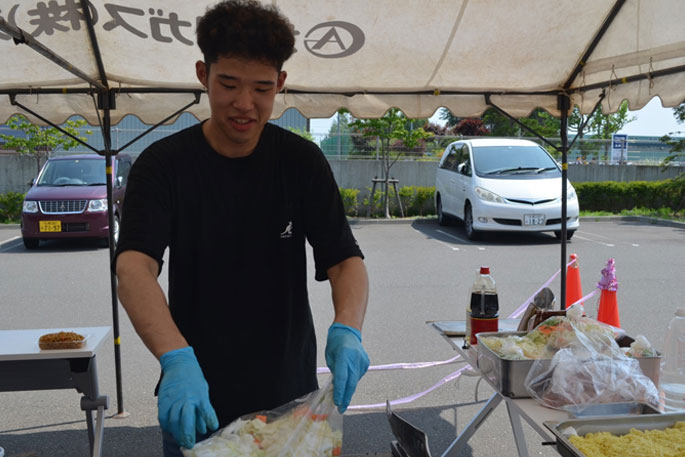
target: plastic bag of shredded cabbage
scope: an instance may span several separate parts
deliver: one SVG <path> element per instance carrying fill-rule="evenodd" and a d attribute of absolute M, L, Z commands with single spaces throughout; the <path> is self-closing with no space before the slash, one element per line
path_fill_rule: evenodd
<path fill-rule="evenodd" d="M 342 441 L 342 417 L 333 401 L 332 376 L 322 388 L 286 404 L 274 410 L 257 412 L 240 417 L 224 428 L 219 430 L 206 439 L 198 443 L 191 449 L 182 449 L 184 457 L 333 457 L 341 455 Z"/>
<path fill-rule="evenodd" d="M 634 401 L 647 403 L 653 406 L 658 406 L 659 399 L 657 389 L 652 380 L 642 373 L 637 359 L 626 356 L 615 340 L 612 329 L 594 320 L 583 317 L 579 311 L 572 308 L 567 309 L 567 316 L 549 331 L 546 348 L 554 347 L 555 351 L 551 360 L 537 360 L 533 363 L 524 383 L 529 394 L 545 406 L 559 409 L 567 405 L 577 405 Z"/>

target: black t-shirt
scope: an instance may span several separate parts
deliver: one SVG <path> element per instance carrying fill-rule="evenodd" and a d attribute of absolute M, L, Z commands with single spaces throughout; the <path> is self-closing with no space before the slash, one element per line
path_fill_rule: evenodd
<path fill-rule="evenodd" d="M 196 354 L 210 387 L 210 397 L 222 427 L 242 414 L 264 409 L 271 409 L 316 389 L 316 341 L 307 291 L 305 239 L 313 246 L 317 281 L 327 279 L 326 269 L 350 257 L 362 255 L 346 219 L 338 189 L 327 161 L 316 145 L 276 126 L 267 123 L 254 153 L 244 158 L 227 158 L 215 152 L 207 142 L 199 124 L 157 142 L 143 152 L 132 167 L 128 182 L 117 254 L 127 250 L 140 251 L 157 260 L 161 268 L 164 251 L 169 246 L 169 307 L 174 320 Z"/>

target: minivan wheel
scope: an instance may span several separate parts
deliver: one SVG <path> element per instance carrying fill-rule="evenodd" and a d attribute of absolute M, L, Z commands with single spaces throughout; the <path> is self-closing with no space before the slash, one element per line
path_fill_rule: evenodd
<path fill-rule="evenodd" d="M 118 243 L 119 234 L 120 228 L 120 223 L 118 215 L 115 214 L 113 217 L 113 226 L 112 224 L 113 233 L 114 247 L 116 247 Z M 109 247 L 109 237 L 101 238 L 101 247 Z"/>
<path fill-rule="evenodd" d="M 575 232 L 575 230 L 567 230 L 566 235 L 566 239 L 569 240 L 572 238 Z M 556 239 L 561 240 L 561 231 L 556 231 L 554 232 Z"/>
<path fill-rule="evenodd" d="M 113 235 L 115 248 L 118 243 L 119 236 L 120 230 L 120 223 L 118 215 L 115 214 L 113 218 Z"/>
<path fill-rule="evenodd" d="M 447 225 L 447 218 L 443 211 L 441 200 L 441 199 L 438 195 L 436 204 L 437 210 L 437 216 L 439 226 L 443 226 Z"/>
<path fill-rule="evenodd" d="M 479 232 L 474 229 L 473 224 L 473 217 L 472 210 L 470 204 L 467 204 L 465 208 L 464 221 L 465 228 L 466 234 L 468 239 L 472 240 L 476 240 L 479 236 Z"/>
<path fill-rule="evenodd" d="M 40 241 L 39 239 L 33 238 L 23 238 L 23 243 L 26 249 L 34 249 L 38 248 Z"/>

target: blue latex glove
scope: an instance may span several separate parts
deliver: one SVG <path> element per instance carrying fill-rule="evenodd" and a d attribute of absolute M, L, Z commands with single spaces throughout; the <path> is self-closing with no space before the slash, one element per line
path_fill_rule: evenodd
<path fill-rule="evenodd" d="M 338 407 L 339 412 L 343 413 L 348 407 L 359 380 L 366 372 L 369 366 L 369 358 L 361 343 L 361 334 L 359 330 L 339 323 L 333 323 L 328 330 L 327 342 L 325 350 L 325 356 L 327 364 L 333 375 L 334 397 L 334 402 Z"/>
<path fill-rule="evenodd" d="M 217 417 L 209 399 L 209 387 L 204 377 L 192 347 L 186 347 L 167 352 L 160 357 L 160 361 L 163 373 L 158 392 L 158 418 L 161 428 L 172 435 L 179 445 L 189 449 L 193 447 L 195 443 L 196 431 L 201 434 L 207 433 L 207 429 L 216 430 L 219 425 Z"/>

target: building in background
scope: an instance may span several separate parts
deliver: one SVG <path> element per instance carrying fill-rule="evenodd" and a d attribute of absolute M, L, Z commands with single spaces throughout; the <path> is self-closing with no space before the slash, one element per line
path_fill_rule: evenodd
<path fill-rule="evenodd" d="M 127 153 L 136 156 L 151 144 L 165 137 L 198 123 L 200 121 L 189 113 L 182 113 L 173 124 L 163 125 L 157 128 L 126 148 Z M 127 115 L 118 124 L 111 126 L 112 149 L 118 150 L 132 140 L 150 128 L 151 126 L 143 123 L 140 119 L 133 115 Z M 284 128 L 290 128 L 302 131 L 309 131 L 309 120 L 295 109 L 288 109 L 277 119 L 269 121 Z M 82 130 L 89 130 L 93 133 L 87 136 L 87 143 L 98 150 L 104 150 L 104 142 L 102 134 L 98 126 L 86 126 Z M 13 135 L 23 135 L 23 133 L 12 130 L 5 125 L 0 125 L 0 134 Z M 84 146 L 80 145 L 68 151 L 68 153 L 83 153 L 92 151 Z M 58 152 L 55 154 L 62 154 L 65 152 Z M 2 145 L 0 139 L 0 150 Z"/>

